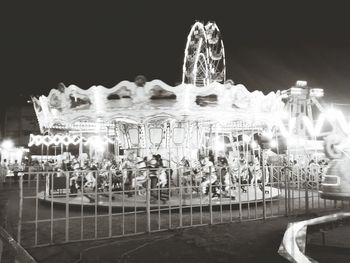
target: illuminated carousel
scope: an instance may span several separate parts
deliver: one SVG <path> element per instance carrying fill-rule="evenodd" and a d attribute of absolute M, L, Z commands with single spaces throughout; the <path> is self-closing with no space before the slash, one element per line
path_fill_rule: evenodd
<path fill-rule="evenodd" d="M 261 134 L 268 134 L 276 137 L 285 116 L 281 92 L 271 92 L 266 95 L 259 91 L 250 92 L 242 85 L 226 79 L 224 49 L 220 33 L 215 23 L 211 22 L 205 26 L 197 21 L 192 28 L 187 41 L 183 70 L 183 82 L 177 86 L 170 86 L 159 80 L 146 81 L 145 77 L 139 75 L 134 82 L 123 81 L 111 88 L 100 86 L 93 86 L 86 90 L 73 85 L 66 86 L 61 83 L 46 96 L 32 97 L 33 103 L 42 135 L 31 135 L 29 145 L 50 149 L 54 148 L 58 159 L 63 162 L 70 158 L 76 159 L 82 164 L 88 161 L 100 163 L 107 159 L 116 163 L 121 163 L 131 155 L 139 162 L 135 169 L 143 169 L 142 161 L 153 156 L 161 156 L 163 163 L 162 167 L 173 172 L 167 174 L 167 190 L 172 184 L 177 191 L 184 186 L 182 178 L 185 173 L 184 166 L 193 171 L 195 167 L 201 166 L 200 159 L 204 157 L 225 158 L 232 171 L 240 156 L 244 156 L 247 163 L 257 157 L 261 160 L 254 164 L 262 168 Z M 233 192 L 226 195 L 227 203 L 236 202 L 256 202 L 264 198 L 258 184 L 247 186 L 243 194 Z M 145 195 L 134 187 L 132 197 L 115 192 L 111 205 L 119 207 L 123 198 L 123 207 L 134 206 L 135 202 L 141 207 L 145 207 Z M 86 205 L 108 205 L 109 201 L 102 196 L 96 201 L 87 191 L 70 196 L 70 204 L 81 204 L 82 197 Z M 198 196 L 202 193 L 187 190 L 181 195 L 182 205 L 188 204 L 191 195 L 191 204 L 209 203 Z M 50 187 L 39 195 L 42 200 L 65 203 L 67 195 L 52 195 Z M 166 206 L 179 203 L 179 192 L 170 194 L 168 190 L 169 197 L 162 204 Z M 278 190 L 272 188 L 266 193 L 266 198 L 278 198 Z M 68 154 L 72 148 L 78 149 L 75 156 Z M 68 191 L 68 177 L 64 188 Z M 122 187 L 122 192 L 127 191 Z M 140 188 L 146 188 L 145 184 Z"/>

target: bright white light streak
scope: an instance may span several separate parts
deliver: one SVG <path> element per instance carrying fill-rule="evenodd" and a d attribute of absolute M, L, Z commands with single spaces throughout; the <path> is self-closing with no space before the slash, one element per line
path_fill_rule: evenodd
<path fill-rule="evenodd" d="M 309 117 L 303 116 L 303 121 L 307 129 L 311 136 L 317 136 L 320 134 L 321 130 L 326 118 L 324 114 L 321 114 L 316 122 L 316 123 L 315 127 Z"/>
<path fill-rule="evenodd" d="M 289 120 L 289 124 L 286 128 L 281 119 L 277 120 L 278 126 L 282 134 L 285 138 L 288 138 L 292 136 L 294 128 L 295 128 L 296 120 L 296 118 L 292 118 Z"/>

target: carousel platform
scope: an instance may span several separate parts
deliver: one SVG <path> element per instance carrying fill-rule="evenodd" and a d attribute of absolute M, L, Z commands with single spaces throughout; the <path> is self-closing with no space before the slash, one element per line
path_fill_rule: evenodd
<path fill-rule="evenodd" d="M 115 210 L 122 210 L 126 211 L 135 210 L 145 210 L 147 206 L 146 195 L 142 194 L 129 196 L 120 192 L 113 192 L 111 201 L 107 193 L 98 193 L 98 198 L 95 197 L 95 193 L 91 192 L 72 194 L 67 195 L 64 193 L 49 195 L 44 191 L 38 193 L 38 198 L 43 204 L 58 206 L 62 206 L 66 207 L 67 202 L 72 209 L 74 207 L 95 208 L 95 207 L 108 209 L 110 205 Z M 165 196 L 161 196 L 157 198 L 153 197 L 150 198 L 150 210 L 167 209 L 189 208 L 200 207 L 208 207 L 210 203 L 209 196 L 207 195 L 196 193 L 184 193 L 180 196 L 177 190 L 171 190 L 174 192 Z M 240 204 L 246 204 L 250 203 L 254 204 L 263 202 L 263 193 L 258 186 L 249 186 L 246 192 L 241 191 L 236 193 L 234 197 L 214 196 L 211 199 L 212 206 L 237 206 Z M 280 194 L 277 188 L 266 187 L 265 197 L 266 201 L 277 200 Z"/>

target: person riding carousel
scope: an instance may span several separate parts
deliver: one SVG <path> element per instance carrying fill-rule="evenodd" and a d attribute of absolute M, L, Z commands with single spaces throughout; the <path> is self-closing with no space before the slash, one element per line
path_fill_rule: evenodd
<path fill-rule="evenodd" d="M 157 155 L 153 155 L 151 160 L 149 161 L 150 175 L 149 173 L 151 184 L 151 197 L 153 202 L 157 200 L 158 198 L 164 202 L 165 201 L 169 199 L 169 194 L 168 190 L 163 189 L 169 187 L 169 182 L 168 175 L 165 168 L 164 168 L 162 159 L 160 155 L 159 154 Z"/>
<path fill-rule="evenodd" d="M 144 188 L 144 184 L 147 180 L 147 173 L 146 169 L 147 167 L 146 158 L 137 157 L 136 159 L 136 163 L 135 164 L 138 170 L 134 178 L 132 178 L 131 188 L 135 189 L 136 193 L 141 194 L 141 189 Z"/>
<path fill-rule="evenodd" d="M 134 177 L 134 172 L 136 168 L 137 156 L 135 152 L 130 152 L 127 156 L 126 160 L 125 160 L 121 166 L 122 169 L 124 173 L 123 176 L 125 178 L 124 183 L 125 181 L 125 191 L 129 198 L 130 197 L 133 195 L 132 186 L 132 181 Z"/>
<path fill-rule="evenodd" d="M 240 171 L 239 176 L 240 177 L 239 180 L 243 193 L 246 193 L 248 189 L 248 185 L 249 177 L 248 167 L 246 161 L 244 157 L 244 154 L 241 153 L 238 161 L 239 171 Z"/>
<path fill-rule="evenodd" d="M 215 171 L 215 167 L 213 163 L 209 159 L 209 157 L 205 156 L 201 163 L 202 165 L 202 173 L 203 171 L 202 183 L 200 184 L 200 188 L 203 194 L 208 194 L 210 188 L 212 184 L 214 184 L 217 179 L 217 176 Z"/>

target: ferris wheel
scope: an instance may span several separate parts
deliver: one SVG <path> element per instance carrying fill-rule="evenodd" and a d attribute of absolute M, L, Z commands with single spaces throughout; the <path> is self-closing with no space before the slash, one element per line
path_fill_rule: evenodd
<path fill-rule="evenodd" d="M 204 24 L 200 22 L 196 22 L 192 27 L 188 36 L 185 51 L 183 67 L 183 72 L 182 83 L 192 84 L 198 87 L 202 87 L 207 85 L 214 81 L 222 83 L 224 82 L 226 77 L 225 58 L 224 47 L 220 32 L 215 22 L 208 22 L 204 27 Z"/>

